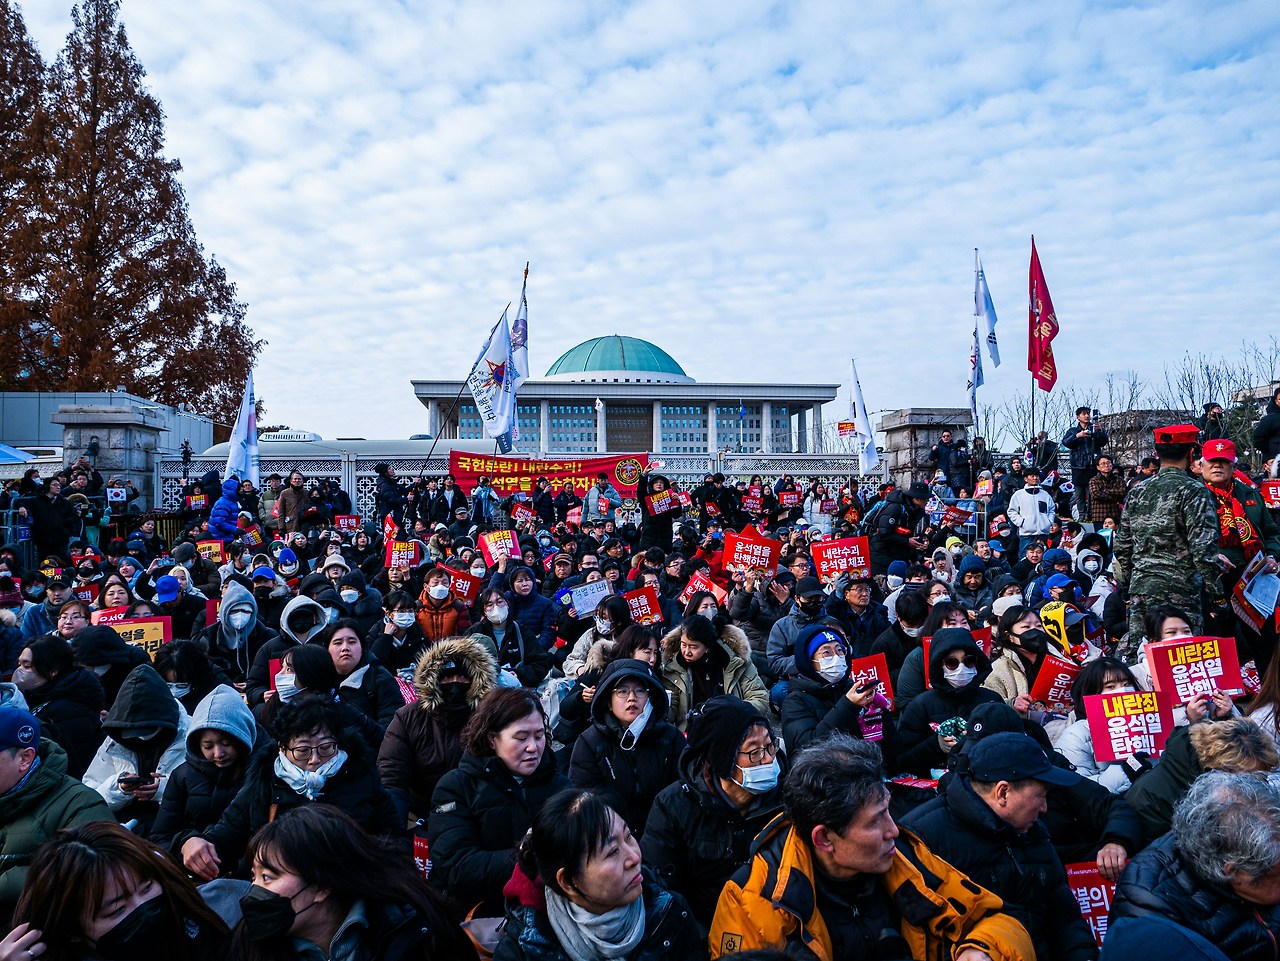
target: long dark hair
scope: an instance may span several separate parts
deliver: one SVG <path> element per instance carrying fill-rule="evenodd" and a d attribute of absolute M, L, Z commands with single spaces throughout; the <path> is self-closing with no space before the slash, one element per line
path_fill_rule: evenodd
<path fill-rule="evenodd" d="M 1118 659 L 1104 656 L 1085 664 L 1072 684 L 1070 694 L 1077 719 L 1084 719 L 1086 715 L 1084 699 L 1086 696 L 1100 694 L 1110 678 L 1121 678 L 1140 692 L 1143 687 L 1129 667 Z"/>
<path fill-rule="evenodd" d="M 1264 707 L 1269 706 L 1273 711 L 1268 733 L 1280 738 L 1280 657 L 1273 657 L 1262 677 L 1259 691 L 1252 699 L 1246 716 L 1252 716 Z"/>
<path fill-rule="evenodd" d="M 565 892 L 557 875 L 563 869 L 568 881 L 575 882 L 591 856 L 600 850 L 609 839 L 614 815 L 621 818 L 602 797 L 589 790 L 570 788 L 558 793 L 546 801 L 533 820 L 531 828 L 518 848 L 518 860 L 523 871 L 531 877 L 540 877 L 543 883 L 564 896 Z"/>
<path fill-rule="evenodd" d="M 330 805 L 313 803 L 298 806 L 258 829 L 249 842 L 244 860 L 298 876 L 307 887 L 325 888 L 347 906 L 359 899 L 379 905 L 411 909 L 416 916 L 414 923 L 426 942 L 412 952 L 424 958 L 475 958 L 475 951 L 467 937 L 448 915 L 439 896 L 418 873 L 412 860 L 391 840 L 371 835 L 346 813 Z M 293 961 L 297 956 L 287 933 L 262 941 L 251 940 L 242 921 L 233 932 L 232 956 L 249 961 Z"/>
<path fill-rule="evenodd" d="M 26 922 L 41 932 L 46 951 L 40 956 L 51 961 L 79 961 L 86 953 L 84 918 L 94 916 L 100 908 L 108 884 L 128 873 L 159 885 L 163 899 L 175 917 L 194 922 L 200 927 L 199 938 L 225 940 L 228 928 L 205 903 L 183 867 L 164 850 L 111 821 L 95 821 L 73 829 L 59 831 L 35 853 L 13 916 L 13 926 Z M 150 945 L 158 957 L 180 957 L 191 948 L 191 941 L 184 943 Z"/>

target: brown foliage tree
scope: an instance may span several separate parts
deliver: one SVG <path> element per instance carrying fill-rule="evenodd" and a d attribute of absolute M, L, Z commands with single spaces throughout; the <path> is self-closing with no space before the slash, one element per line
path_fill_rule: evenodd
<path fill-rule="evenodd" d="M 248 369 L 262 346 L 245 323 L 245 307 L 220 265 L 197 242 L 178 175 L 180 163 L 163 156 L 163 110 L 143 85 L 144 70 L 132 52 L 118 17 L 119 0 L 84 0 L 72 10 L 73 28 L 55 64 L 47 72 L 44 116 L 39 138 L 49 175 L 31 195 L 32 218 L 40 236 L 38 283 L 41 307 L 21 331 L 29 360 L 23 362 L 25 390 L 105 390 L 119 387 L 173 405 L 182 404 L 221 423 L 232 423 Z"/>

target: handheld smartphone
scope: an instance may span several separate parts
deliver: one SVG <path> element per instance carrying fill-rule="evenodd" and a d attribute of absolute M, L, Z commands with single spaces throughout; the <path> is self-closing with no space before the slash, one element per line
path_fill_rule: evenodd
<path fill-rule="evenodd" d="M 137 787 L 153 783 L 155 779 L 153 776 L 145 776 L 144 775 L 126 775 L 122 776 L 118 779 L 118 783 L 122 786 L 127 787 Z"/>

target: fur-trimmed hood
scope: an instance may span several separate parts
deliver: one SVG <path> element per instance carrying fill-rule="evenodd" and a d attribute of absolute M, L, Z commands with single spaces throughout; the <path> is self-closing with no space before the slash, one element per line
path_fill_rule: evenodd
<path fill-rule="evenodd" d="M 467 700 L 472 711 L 497 684 L 497 664 L 491 653 L 478 641 L 470 637 L 452 637 L 443 640 L 427 648 L 419 658 L 414 670 L 413 683 L 418 696 L 418 703 L 427 711 L 436 711 L 444 704 L 439 685 L 441 667 L 449 661 L 458 661 L 472 678 Z"/>
<path fill-rule="evenodd" d="M 584 674 L 594 671 L 598 674 L 603 671 L 610 661 L 616 642 L 609 639 L 600 639 L 593 643 L 589 649 L 584 662 Z"/>
<path fill-rule="evenodd" d="M 746 634 L 742 629 L 731 624 L 720 627 L 718 641 L 730 654 L 744 661 L 750 661 L 750 644 Z M 662 640 L 663 664 L 674 663 L 676 654 L 678 652 L 682 628 L 676 627 L 665 635 Z"/>

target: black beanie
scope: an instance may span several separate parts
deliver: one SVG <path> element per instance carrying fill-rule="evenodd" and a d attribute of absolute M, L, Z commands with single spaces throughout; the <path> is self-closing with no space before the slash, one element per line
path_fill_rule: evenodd
<path fill-rule="evenodd" d="M 739 749 L 750 728 L 757 724 L 769 726 L 768 720 L 753 706 L 732 695 L 717 695 L 707 700 L 690 714 L 687 727 L 688 751 L 706 761 L 715 775 L 724 778 L 731 778 Z"/>

